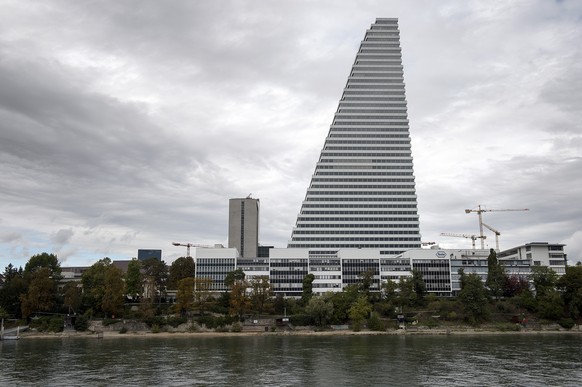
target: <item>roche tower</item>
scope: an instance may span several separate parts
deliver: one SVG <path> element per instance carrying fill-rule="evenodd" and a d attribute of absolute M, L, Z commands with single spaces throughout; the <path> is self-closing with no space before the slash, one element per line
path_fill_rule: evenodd
<path fill-rule="evenodd" d="M 366 32 L 357 54 L 323 148 L 289 243 L 288 248 L 309 248 L 323 254 L 343 248 L 381 248 L 386 255 L 398 254 L 406 250 L 421 247 L 419 224 L 405 91 L 398 24 L 398 19 L 377 19 Z"/>

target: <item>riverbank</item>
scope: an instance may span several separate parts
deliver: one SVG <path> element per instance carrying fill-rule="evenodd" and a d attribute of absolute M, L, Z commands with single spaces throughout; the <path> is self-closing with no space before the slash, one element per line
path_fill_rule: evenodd
<path fill-rule="evenodd" d="M 58 333 L 37 332 L 31 331 L 21 333 L 21 339 L 68 338 L 130 339 L 135 338 L 199 338 L 232 337 L 275 336 L 371 336 L 387 335 L 408 336 L 427 336 L 446 335 L 453 336 L 492 335 L 496 336 L 505 335 L 582 335 L 582 330 L 575 328 L 570 330 L 560 329 L 522 329 L 513 331 L 497 330 L 490 328 L 460 328 L 448 329 L 434 328 L 427 329 L 376 331 L 364 330 L 356 332 L 348 330 L 328 330 L 322 331 L 308 330 L 265 332 L 216 332 L 212 331 L 196 332 L 162 332 L 142 331 L 121 333 L 117 331 L 89 332 L 66 331 Z"/>

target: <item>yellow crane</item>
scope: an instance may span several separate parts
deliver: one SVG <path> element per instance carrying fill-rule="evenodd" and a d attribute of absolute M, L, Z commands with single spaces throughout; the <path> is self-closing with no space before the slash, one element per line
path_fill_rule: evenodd
<path fill-rule="evenodd" d="M 439 234 L 442 236 L 461 237 L 469 239 L 473 240 L 472 241 L 472 248 L 475 249 L 476 239 L 486 239 L 486 236 L 482 236 L 465 234 L 453 233 L 448 233 L 444 232 Z"/>
<path fill-rule="evenodd" d="M 529 211 L 529 209 L 488 209 L 484 208 L 480 205 L 479 204 L 477 209 L 465 209 L 465 213 L 469 214 L 470 213 L 475 212 L 478 214 L 479 222 L 480 233 L 481 243 L 481 249 L 484 249 L 484 239 L 483 228 L 484 224 L 482 218 L 482 213 L 485 212 L 493 212 L 516 211 Z"/>

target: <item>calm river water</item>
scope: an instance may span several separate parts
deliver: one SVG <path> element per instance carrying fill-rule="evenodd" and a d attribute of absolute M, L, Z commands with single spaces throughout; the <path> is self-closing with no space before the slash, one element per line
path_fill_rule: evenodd
<path fill-rule="evenodd" d="M 128 385 L 151 386 L 165 385 L 178 386 L 207 385 L 232 386 L 478 386 L 582 386 L 582 335 L 546 335 L 458 336 L 283 336 L 139 338 L 133 337 L 99 340 L 94 338 L 42 339 L 28 339 L 0 342 L 0 386 L 68 386 L 73 385 L 94 386 Z"/>

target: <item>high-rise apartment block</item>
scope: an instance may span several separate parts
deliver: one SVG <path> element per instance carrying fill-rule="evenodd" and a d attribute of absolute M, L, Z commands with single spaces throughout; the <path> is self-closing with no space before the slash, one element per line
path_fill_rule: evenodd
<path fill-rule="evenodd" d="M 367 31 L 357 54 L 323 148 L 289 243 L 288 248 L 308 248 L 319 254 L 331 253 L 343 248 L 380 248 L 384 254 L 394 255 L 410 249 L 421 247 L 417 203 L 406 102 L 398 24 L 398 19 L 378 19 Z"/>
<path fill-rule="evenodd" d="M 259 200 L 248 197 L 246 198 L 238 198 L 230 199 L 229 204 L 229 223 L 228 248 L 236 248 L 239 252 L 240 256 L 246 258 L 253 258 L 258 256 L 259 215 Z"/>

